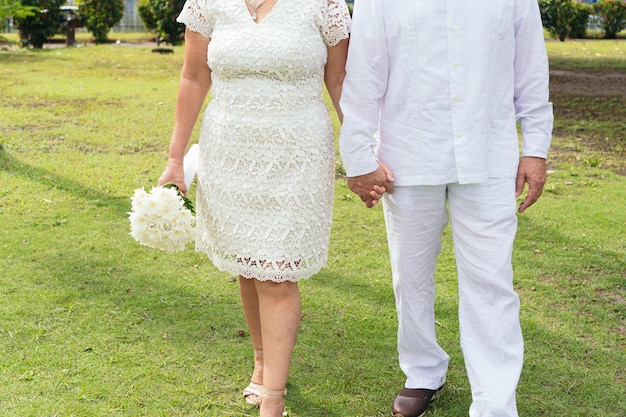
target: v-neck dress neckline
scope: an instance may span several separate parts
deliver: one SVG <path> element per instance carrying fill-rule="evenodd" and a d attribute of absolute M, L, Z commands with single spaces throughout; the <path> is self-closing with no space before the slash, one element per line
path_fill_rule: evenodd
<path fill-rule="evenodd" d="M 248 8 L 248 4 L 249 5 L 247 0 L 243 0 L 243 4 L 245 13 L 248 15 L 250 22 L 251 22 L 256 25 L 262 25 L 268 17 L 269 17 L 273 14 L 274 10 L 281 2 L 281 0 L 276 0 L 276 1 L 272 7 L 264 17 L 260 20 L 254 20 L 253 16 Z"/>

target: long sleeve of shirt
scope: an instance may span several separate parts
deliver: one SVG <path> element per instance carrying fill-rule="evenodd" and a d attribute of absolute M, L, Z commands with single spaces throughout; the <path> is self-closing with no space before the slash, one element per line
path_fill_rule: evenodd
<path fill-rule="evenodd" d="M 388 165 L 394 174 L 396 185 L 441 184 L 453 182 L 468 183 L 480 182 L 489 177 L 515 177 L 520 153 L 516 121 L 521 121 L 523 137 L 522 154 L 546 158 L 552 132 L 552 107 L 548 99 L 548 64 L 537 0 L 482 0 L 417 2 L 413 0 L 355 0 L 352 34 L 341 101 L 344 116 L 340 141 L 341 156 L 348 176 L 358 176 L 374 171 L 379 160 Z"/>

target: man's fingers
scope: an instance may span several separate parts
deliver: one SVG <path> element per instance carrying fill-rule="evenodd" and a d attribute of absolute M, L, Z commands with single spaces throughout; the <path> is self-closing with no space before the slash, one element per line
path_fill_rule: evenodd
<path fill-rule="evenodd" d="M 543 184 L 533 184 L 529 184 L 529 189 L 527 194 L 518 211 L 521 213 L 536 202 L 540 197 L 542 193 L 543 188 Z"/>
<path fill-rule="evenodd" d="M 517 175 L 516 183 L 515 196 L 518 197 L 523 193 L 525 186 L 526 180 L 525 176 L 521 175 Z"/>
<path fill-rule="evenodd" d="M 383 191 L 378 191 L 374 190 L 369 193 L 369 197 L 370 197 L 373 199 L 377 199 L 377 200 L 381 198 L 384 193 L 384 188 Z"/>
<path fill-rule="evenodd" d="M 378 163 L 385 175 L 388 182 L 393 182 L 394 180 L 394 178 L 392 172 L 388 167 L 387 165 L 379 161 Z"/>
<path fill-rule="evenodd" d="M 531 198 L 526 197 L 520 205 L 518 209 L 519 214 L 523 213 L 529 207 L 536 202 L 536 198 L 535 200 L 529 199 Z"/>
<path fill-rule="evenodd" d="M 536 157 L 523 157 L 518 168 L 518 174 L 516 180 L 516 187 L 515 191 L 516 197 L 522 196 L 526 184 L 528 184 L 528 191 L 523 201 L 518 209 L 519 213 L 523 213 L 526 209 L 535 203 L 541 195 L 546 179 L 546 163 L 545 159 Z"/>
<path fill-rule="evenodd" d="M 373 187 L 373 191 L 371 192 L 375 192 L 381 195 L 385 193 L 386 192 L 386 188 L 387 187 L 383 186 L 374 185 Z"/>
<path fill-rule="evenodd" d="M 392 187 L 391 181 L 393 181 L 393 177 L 389 169 L 381 163 L 378 169 L 368 174 L 356 177 L 348 177 L 347 180 L 348 186 L 351 191 L 358 195 L 368 208 L 375 206 L 380 200 L 385 192 L 389 192 Z"/>
<path fill-rule="evenodd" d="M 383 163 L 379 161 L 379 165 L 385 175 L 386 179 L 385 186 L 386 190 L 384 191 L 388 193 L 393 193 L 393 185 L 394 179 L 392 171 Z"/>

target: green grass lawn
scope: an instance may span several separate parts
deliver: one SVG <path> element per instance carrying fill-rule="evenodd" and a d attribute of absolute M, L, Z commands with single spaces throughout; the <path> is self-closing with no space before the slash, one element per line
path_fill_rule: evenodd
<path fill-rule="evenodd" d="M 563 42 L 552 40 L 547 41 L 548 52 L 550 57 L 552 68 L 567 69 L 582 69 L 586 68 L 593 69 L 609 68 L 614 69 L 626 69 L 626 39 L 610 40 L 600 40 L 591 39 L 587 40 L 570 40 Z"/>
<path fill-rule="evenodd" d="M 259 412 L 245 404 L 240 394 L 252 371 L 252 349 L 240 305 L 236 280 L 217 271 L 203 256 L 190 250 L 173 255 L 141 247 L 130 238 L 127 214 L 134 188 L 154 186 L 166 162 L 183 48 L 169 55 L 154 54 L 148 46 L 86 46 L 38 51 L 0 50 L 0 416 L 256 416 Z M 557 128 L 546 191 L 539 203 L 521 216 L 515 255 L 516 287 L 522 299 L 522 323 L 526 340 L 526 362 L 518 394 L 520 416 L 621 417 L 626 416 L 626 324 L 624 319 L 626 300 L 626 178 L 619 173 L 625 158 L 623 147 L 596 148 L 597 140 L 579 138 L 612 138 L 619 142 L 624 98 L 600 107 L 601 112 L 617 112 L 611 117 L 586 117 L 570 94 L 556 95 Z M 290 416 L 388 416 L 392 399 L 405 381 L 397 365 L 396 320 L 384 227 L 380 207 L 368 211 L 339 178 L 336 185 L 336 201 L 329 264 L 320 274 L 302 283 L 303 317 L 289 380 L 287 401 Z M 437 276 L 439 339 L 451 357 L 446 394 L 434 403 L 428 416 L 455 417 L 466 415 L 471 399 L 458 339 L 456 278 L 452 244 L 447 228 Z M 548 42 L 553 69 L 624 69 L 624 41 Z"/>

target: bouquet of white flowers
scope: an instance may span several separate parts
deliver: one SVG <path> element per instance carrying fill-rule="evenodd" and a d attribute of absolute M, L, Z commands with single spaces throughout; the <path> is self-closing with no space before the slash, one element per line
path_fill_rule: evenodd
<path fill-rule="evenodd" d="M 170 252 L 183 251 L 187 243 L 195 241 L 195 221 L 189 201 L 178 190 L 177 186 L 169 185 L 155 187 L 148 193 L 143 188 L 137 189 L 131 199 L 132 205 L 129 217 L 131 228 L 131 236 L 142 245 Z"/>
<path fill-rule="evenodd" d="M 173 183 L 168 185 L 153 187 L 150 192 L 146 192 L 143 187 L 136 190 L 131 198 L 131 210 L 128 214 L 131 228 L 130 234 L 136 241 L 145 246 L 170 252 L 183 251 L 187 243 L 195 241 L 196 237 L 194 210 L 191 202 Z M 193 145 L 185 158 L 185 181 L 188 188 L 191 183 L 197 169 L 197 145 Z"/>

